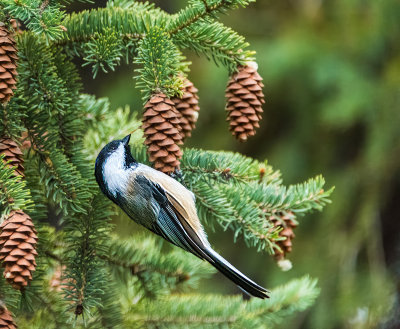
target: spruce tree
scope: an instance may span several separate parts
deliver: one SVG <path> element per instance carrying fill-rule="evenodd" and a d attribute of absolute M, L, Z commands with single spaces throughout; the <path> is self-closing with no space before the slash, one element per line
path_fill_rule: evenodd
<path fill-rule="evenodd" d="M 269 300 L 245 299 L 239 292 L 233 296 L 203 293 L 198 290 L 199 281 L 209 279 L 215 272 L 211 266 L 177 248 L 168 248 L 149 232 L 125 237 L 118 236 L 110 218 L 121 213 L 101 193 L 94 179 L 93 171 L 96 155 L 105 143 L 134 131 L 131 141 L 135 158 L 175 177 L 193 191 L 200 219 L 210 229 L 218 225 L 231 232 L 234 240 L 241 238 L 255 252 L 274 254 L 283 268 L 289 265 L 286 254 L 290 252 L 293 234 L 288 234 L 297 224 L 298 217 L 324 207 L 332 190 L 324 190 L 324 179 L 319 176 L 297 185 L 283 186 L 280 174 L 267 163 L 227 151 L 209 151 L 183 147 L 183 141 L 194 127 L 199 109 L 197 90 L 188 79 L 190 64 L 181 52 L 187 48 L 225 67 L 230 78 L 227 82 L 228 118 L 232 133 L 243 142 L 254 134 L 260 120 L 264 99 L 261 78 L 257 72 L 254 54 L 244 38 L 218 21 L 220 14 L 249 5 L 250 0 L 193 0 L 176 14 L 169 14 L 148 3 L 125 0 L 109 0 L 107 7 L 66 14 L 64 1 L 0 0 L 0 75 L 1 112 L 0 135 L 0 215 L 1 219 L 0 256 L 4 270 L 0 283 L 1 314 L 0 323 L 4 328 L 14 328 L 14 320 L 20 328 L 213 328 L 270 328 L 290 315 L 311 306 L 318 294 L 317 281 L 306 276 L 273 289 Z M 92 68 L 93 75 L 113 70 L 124 61 L 137 64 L 133 83 L 141 90 L 144 110 L 132 111 L 128 108 L 112 110 L 108 100 L 83 93 L 81 81 L 73 59 L 77 57 Z"/>

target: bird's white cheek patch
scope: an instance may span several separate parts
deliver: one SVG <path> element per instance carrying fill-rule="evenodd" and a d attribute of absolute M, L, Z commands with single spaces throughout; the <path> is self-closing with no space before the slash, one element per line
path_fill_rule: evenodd
<path fill-rule="evenodd" d="M 104 179 L 106 183 L 108 190 L 116 197 L 117 192 L 123 192 L 126 190 L 129 178 L 129 171 L 124 168 L 123 158 L 124 160 L 123 152 L 123 148 L 120 147 L 107 159 L 103 166 L 103 171 Z"/>

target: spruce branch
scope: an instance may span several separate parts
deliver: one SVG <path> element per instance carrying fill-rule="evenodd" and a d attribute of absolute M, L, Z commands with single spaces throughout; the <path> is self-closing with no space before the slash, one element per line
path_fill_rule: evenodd
<path fill-rule="evenodd" d="M 135 144 L 140 145 L 140 149 L 145 152 L 143 145 L 142 131 L 138 129 L 141 124 L 136 115 L 131 115 L 131 110 L 128 105 L 123 108 L 119 108 L 114 111 L 109 111 L 109 101 L 105 99 L 95 99 L 94 97 L 86 98 L 80 100 L 82 100 L 83 107 L 86 108 L 86 120 L 89 128 L 86 133 L 84 139 L 85 150 L 87 150 L 87 158 L 94 161 L 103 146 L 105 142 L 110 142 L 121 137 L 126 135 L 130 132 L 135 131 L 132 135 L 131 142 Z M 103 118 L 100 120 L 94 120 L 97 118 Z"/>
<path fill-rule="evenodd" d="M 92 65 L 93 79 L 97 76 L 99 69 L 106 73 L 108 72 L 107 69 L 114 71 L 116 66 L 119 65 L 122 55 L 123 46 L 122 45 L 122 40 L 116 32 L 109 29 L 104 29 L 104 32 L 101 34 L 96 32 L 90 41 L 84 45 L 84 50 L 85 56 L 84 58 L 85 62 L 82 66 Z"/>
<path fill-rule="evenodd" d="M 19 81 L 16 94 L 19 97 L 30 102 L 26 105 L 30 111 L 46 109 L 49 116 L 55 116 L 61 112 L 62 114 L 64 109 L 71 100 L 71 95 L 69 91 L 66 87 L 65 82 L 58 76 L 55 57 L 56 51 L 47 46 L 42 40 L 38 39 L 31 33 L 25 33 L 17 38 L 18 46 L 20 50 L 19 54 L 20 58 L 19 63 Z M 34 113 L 41 116 L 41 123 L 43 123 L 46 113 Z M 16 107 L 12 102 L 10 106 Z"/>
<path fill-rule="evenodd" d="M 41 4 L 39 8 L 41 13 L 43 13 L 43 12 L 47 7 L 49 4 L 49 0 L 44 0 Z"/>
<path fill-rule="evenodd" d="M 256 0 L 191 0 L 188 6 L 177 13 L 173 18 L 167 25 L 167 30 L 171 35 L 176 33 L 190 26 L 197 21 L 202 19 L 204 20 L 215 19 L 218 13 L 224 13 L 228 10 L 238 8 L 239 6 L 243 7 L 247 6 L 250 2 L 254 2 Z"/>
<path fill-rule="evenodd" d="M 259 166 L 258 162 L 253 160 L 238 153 L 209 151 L 196 149 L 186 149 L 182 161 L 182 167 L 183 177 L 186 183 L 189 186 L 195 185 L 198 180 L 206 178 L 218 182 L 243 182 L 256 180 L 258 177 Z"/>
<path fill-rule="evenodd" d="M 84 205 L 90 197 L 90 194 L 85 185 L 85 181 L 73 165 L 68 162 L 64 155 L 55 153 L 50 156 L 43 152 L 37 152 L 38 156 L 40 160 L 39 165 L 39 170 L 41 174 L 41 184 L 46 183 L 46 197 L 52 199 L 52 201 L 58 204 L 65 214 L 72 213 L 85 213 Z"/>
<path fill-rule="evenodd" d="M 107 116 L 110 111 L 110 104 L 108 98 L 97 98 L 93 95 L 85 94 L 79 94 L 79 104 L 80 108 L 82 108 L 84 112 L 82 116 L 84 121 L 84 124 L 86 128 L 90 128 L 101 122 L 107 121 L 107 119 L 111 119 L 111 117 L 115 117 L 115 114 Z M 86 133 L 84 137 L 85 137 L 87 133 L 87 129 L 86 129 Z M 110 126 L 114 126 L 111 123 Z M 102 136 L 102 139 L 106 137 Z"/>
<path fill-rule="evenodd" d="M 279 213 L 293 212 L 296 216 L 314 210 L 321 210 L 329 201 L 333 188 L 326 191 L 323 189 L 325 182 L 321 175 L 304 183 L 287 187 L 281 185 L 280 172 L 275 172 L 268 164 L 259 162 L 236 153 L 208 151 L 193 149 L 186 149 L 183 156 L 181 166 L 183 183 L 195 194 L 198 214 L 201 221 L 214 229 L 216 223 L 225 230 L 229 229 L 234 232 L 234 240 L 242 236 L 247 246 L 257 248 L 258 251 L 266 251 L 271 254 L 280 247 L 276 243 L 284 239 L 278 235 L 282 229 L 273 225 L 268 218 Z M 133 155 L 138 161 L 147 163 L 147 155 L 137 146 L 133 151 Z"/>
<path fill-rule="evenodd" d="M 112 206 L 100 193 L 93 176 L 93 163 L 100 149 L 108 142 L 120 138 L 140 126 L 140 119 L 131 113 L 129 107 L 112 110 L 108 99 L 83 94 L 79 75 L 71 57 L 78 56 L 84 59 L 86 65 L 92 65 L 94 76 L 100 70 L 109 71 L 120 65 L 122 59 L 139 64 L 138 85 L 146 102 L 154 92 L 164 92 L 169 96 L 180 95 L 182 80 L 190 65 L 182 53 L 183 49 L 191 49 L 226 67 L 231 73 L 254 57 L 244 38 L 215 20 L 220 13 L 249 4 L 252 0 L 192 0 L 187 7 L 172 16 L 148 3 L 126 0 L 110 0 L 106 7 L 65 15 L 65 1 L 31 0 L 2 0 L 0 4 L 3 20 L 13 17 L 23 22 L 27 29 L 17 37 L 20 58 L 18 67 L 19 79 L 15 95 L 6 106 L 1 108 L 0 132 L 5 132 L 16 140 L 27 130 L 26 179 L 23 183 L 11 177 L 0 156 L 0 216 L 15 207 L 28 209 L 38 231 L 38 267 L 31 284 L 22 297 L 9 295 L 0 279 L 0 298 L 10 300 L 12 310 L 17 312 L 20 327 L 70 328 L 72 320 L 77 328 L 167 327 L 172 328 L 269 328 L 280 319 L 309 306 L 317 294 L 314 281 L 305 278 L 275 290 L 271 300 L 257 300 L 243 301 L 240 296 L 224 297 L 220 295 L 186 294 L 198 286 L 199 281 L 212 275 L 215 271 L 210 265 L 176 248 L 169 250 L 156 239 L 134 235 L 124 239 L 112 235 L 110 239 Z M 181 166 L 182 174 L 175 177 L 194 192 L 199 218 L 210 226 L 218 225 L 233 232 L 234 239 L 242 237 L 248 246 L 271 252 L 279 246 L 281 228 L 271 220 L 291 218 L 321 209 L 327 204 L 331 190 L 323 191 L 324 180 L 318 177 L 299 185 L 286 187 L 282 185 L 280 173 L 267 164 L 236 153 L 186 149 Z M 134 157 L 140 162 L 149 164 L 143 144 L 142 132 L 138 130 L 131 139 Z M 63 295 L 49 288 L 49 279 L 54 267 L 66 264 L 61 284 Z M 83 313 L 85 318 L 76 320 L 75 316 Z"/>
<path fill-rule="evenodd" d="M 224 0 L 212 1 L 206 0 L 207 11 L 202 1 L 198 1 L 179 14 L 171 16 L 153 6 L 146 3 L 126 2 L 122 1 L 109 3 L 108 7 L 89 11 L 85 11 L 67 16 L 63 23 L 67 30 L 60 39 L 54 42 L 58 45 L 68 46 L 70 52 L 80 56 L 85 56 L 85 48 L 87 43 L 101 42 L 103 31 L 109 29 L 117 34 L 126 52 L 127 60 L 136 55 L 135 50 L 139 41 L 143 39 L 150 30 L 157 26 L 162 27 L 167 25 L 165 32 L 170 35 L 174 43 L 182 48 L 187 48 L 203 54 L 212 59 L 218 64 L 222 64 L 228 68 L 230 73 L 236 71 L 238 65 L 244 65 L 247 61 L 254 60 L 254 52 L 246 50 L 248 43 L 234 31 L 220 23 L 204 18 L 221 9 L 233 8 L 239 5 L 245 5 L 250 1 L 228 1 Z M 172 28 L 181 21 L 180 28 Z M 185 20 L 186 15 L 192 17 Z M 197 8 L 193 14 L 193 7 Z"/>
<path fill-rule="evenodd" d="M 106 280 L 106 274 L 103 261 L 95 255 L 107 253 L 106 244 L 108 232 L 110 228 L 108 219 L 111 214 L 110 205 L 101 195 L 98 194 L 93 196 L 89 203 L 89 207 L 86 214 L 82 216 L 70 217 L 65 227 L 67 248 L 65 256 L 66 262 L 66 271 L 65 276 L 66 282 L 64 291 L 66 300 L 72 302 L 71 307 L 75 308 L 75 314 L 80 315 L 84 311 L 88 311 L 92 308 L 101 305 L 101 298 Z"/>
<path fill-rule="evenodd" d="M 139 324 L 148 328 L 187 328 L 188 323 L 193 328 L 274 328 L 276 324 L 284 320 L 295 312 L 302 311 L 311 305 L 319 294 L 319 290 L 316 286 L 316 281 L 306 277 L 300 279 L 291 281 L 287 284 L 274 289 L 271 294 L 271 298 L 266 300 L 252 299 L 248 301 L 243 301 L 241 296 L 224 297 L 216 295 L 178 295 L 166 296 L 157 301 L 148 302 L 144 301 L 139 303 L 135 308 L 135 312 L 126 313 L 126 322 L 128 326 Z"/>
<path fill-rule="evenodd" d="M 14 167 L 9 167 L 8 163 L 4 162 L 4 155 L 0 153 L 0 220 L 3 219 L 12 210 L 25 209 L 23 210 L 27 211 L 31 210 L 33 205 L 31 199 L 31 195 L 29 189 L 26 188 L 26 182 L 19 177 L 14 175 Z"/>
<path fill-rule="evenodd" d="M 22 120 L 28 132 L 32 147 L 39 159 L 39 169 L 41 182 L 46 182 L 46 197 L 51 197 L 65 213 L 72 212 L 85 212 L 84 207 L 90 196 L 85 180 L 78 169 L 84 158 L 79 161 L 72 158 L 72 152 L 76 158 L 81 154 L 81 149 L 75 152 L 67 147 L 67 141 L 73 139 L 73 136 L 65 134 L 63 129 L 67 112 L 71 116 L 67 119 L 70 123 L 76 115 L 73 110 L 75 106 L 71 104 L 77 95 L 77 86 L 72 87 L 63 78 L 68 79 L 72 82 L 76 80 L 76 75 L 66 63 L 63 70 L 59 66 L 60 60 L 66 59 L 54 52 L 31 34 L 25 34 L 18 39 L 21 49 L 19 66 L 21 71 L 15 99 L 25 99 L 26 113 Z M 66 148 L 68 154 L 63 153 L 57 146 L 60 140 Z M 14 109 L 18 103 L 11 101 L 10 106 Z"/>
<path fill-rule="evenodd" d="M 154 3 L 144 2 L 140 2 L 129 0 L 111 0 L 107 2 L 107 7 L 110 8 L 114 8 L 129 9 L 137 11 L 150 11 L 162 13 L 160 9 L 155 7 Z"/>
<path fill-rule="evenodd" d="M 101 257 L 111 265 L 114 274 L 121 281 L 129 283 L 132 276 L 138 277 L 137 283 L 140 289 L 145 289 L 150 292 L 145 286 L 151 286 L 152 295 L 159 293 L 164 294 L 168 291 L 176 289 L 183 285 L 186 288 L 196 286 L 199 280 L 210 276 L 215 270 L 207 264 L 203 262 L 195 257 L 189 257 L 184 251 L 174 248 L 173 252 L 166 253 L 162 251 L 162 246 L 152 237 L 133 237 L 121 240 L 122 239 L 113 235 L 109 247 L 109 252 Z"/>
<path fill-rule="evenodd" d="M 286 212 L 291 211 L 298 215 L 315 210 L 321 210 L 328 203 L 330 203 L 329 197 L 334 188 L 332 188 L 326 191 L 323 188 L 325 184 L 325 180 L 322 176 L 318 176 L 300 184 L 292 185 L 287 188 L 283 186 L 273 186 L 262 184 L 253 183 L 243 186 L 247 195 L 258 204 L 260 208 L 264 210 L 267 215 L 271 215 L 275 212 L 281 211 Z"/>
<path fill-rule="evenodd" d="M 99 320 L 94 322 L 96 325 L 101 324 L 102 328 L 109 329 L 120 329 L 124 328 L 122 325 L 123 321 L 123 317 L 121 308 L 120 303 L 118 298 L 119 294 L 118 285 L 112 281 L 112 276 L 107 270 L 105 279 L 109 282 L 104 288 L 104 291 L 101 296 L 101 306 L 98 306 Z M 93 327 L 96 328 L 96 326 Z"/>
<path fill-rule="evenodd" d="M 20 308 L 26 310 L 40 311 L 44 299 L 46 299 L 46 295 L 48 291 L 49 285 L 44 285 L 43 282 L 45 282 L 47 278 L 48 270 L 54 266 L 55 260 L 52 258 L 48 257 L 48 249 L 51 248 L 51 254 L 55 256 L 61 251 L 56 246 L 56 242 L 60 235 L 51 227 L 47 224 L 37 221 L 35 217 L 35 227 L 39 238 L 37 246 L 37 252 L 38 254 L 35 259 L 37 264 L 36 269 L 33 273 L 33 278 L 29 285 L 24 288 L 23 295 L 21 299 L 21 303 Z"/>
<path fill-rule="evenodd" d="M 218 66 L 220 64 L 228 68 L 229 73 L 231 74 L 236 71 L 239 65 L 244 65 L 249 61 L 253 61 L 255 53 L 254 51 L 246 50 L 249 45 L 244 38 L 231 29 L 218 22 L 210 22 L 203 20 L 199 20 L 190 27 L 181 31 L 178 31 L 174 36 L 174 41 L 178 47 L 194 50 L 197 54 L 204 54 L 208 59 L 212 59 Z"/>
<path fill-rule="evenodd" d="M 6 282 L 6 281 L 2 274 L 0 277 L 0 301 L 6 302 L 8 308 L 14 313 L 18 310 L 18 308 L 21 296 L 21 292 L 12 288 L 11 285 Z"/>
<path fill-rule="evenodd" d="M 248 246 L 255 247 L 259 250 L 266 250 L 271 253 L 275 246 L 274 242 L 277 238 L 278 231 L 274 229 L 270 223 L 266 221 L 262 211 L 248 198 L 242 192 L 239 186 L 228 185 L 221 187 L 204 183 L 198 183 L 192 190 L 196 196 L 196 202 L 200 219 L 212 228 L 217 223 L 222 226 L 224 230 L 231 229 L 234 233 L 235 241 L 239 236 L 243 236 L 244 240 Z"/>
<path fill-rule="evenodd" d="M 3 0 L 2 3 L 4 11 L 10 16 L 25 23 L 26 27 L 37 35 L 41 35 L 45 37 L 47 41 L 55 40 L 61 37 L 63 33 L 63 27 L 61 23 L 65 16 L 65 12 L 63 11 L 63 7 L 59 2 L 55 1 L 51 2 L 47 0 L 43 1 L 32 0 L 32 1 L 23 0 L 19 1 L 7 0 Z"/>
<path fill-rule="evenodd" d="M 40 184 L 39 159 L 28 152 L 26 153 L 25 162 L 26 168 L 25 175 L 26 173 L 25 179 L 27 186 L 31 192 L 31 197 L 34 204 L 33 209 L 29 213 L 36 223 L 40 223 L 45 221 L 48 217 L 48 199 L 46 198 L 44 185 Z"/>
<path fill-rule="evenodd" d="M 137 88 L 141 89 L 143 102 L 146 103 L 150 98 L 152 94 L 164 93 L 169 97 L 180 94 L 183 86 L 182 77 L 176 73 L 180 65 L 179 58 L 176 57 L 177 50 L 166 32 L 159 27 L 153 27 L 148 33 L 144 39 L 140 41 L 137 57 L 134 62 L 142 66 L 135 71 L 138 73 L 138 79 Z"/>
<path fill-rule="evenodd" d="M 96 35 L 100 36 L 105 29 L 110 29 L 117 32 L 121 38 L 126 42 L 131 41 L 137 42 L 145 37 L 149 30 L 155 26 L 165 26 L 167 15 L 159 9 L 155 9 L 152 5 L 145 4 L 138 2 L 131 2 L 128 8 L 110 5 L 106 8 L 101 8 L 83 11 L 67 15 L 62 24 L 67 30 L 59 40 L 55 41 L 56 45 L 71 47 L 78 55 L 81 45 L 93 39 Z"/>

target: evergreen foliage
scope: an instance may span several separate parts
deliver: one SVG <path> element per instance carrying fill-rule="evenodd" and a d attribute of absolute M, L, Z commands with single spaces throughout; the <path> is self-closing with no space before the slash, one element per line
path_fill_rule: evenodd
<path fill-rule="evenodd" d="M 29 211 L 32 206 L 32 202 L 30 199 L 30 191 L 26 187 L 26 182 L 15 176 L 13 167 L 9 167 L 8 163 L 4 162 L 4 156 L 0 154 L 0 192 L 1 190 L 0 199 L 0 208 L 1 214 L 7 214 L 13 209 L 25 209 Z"/>
<path fill-rule="evenodd" d="M 258 158 L 266 157 L 283 172 L 285 181 L 294 182 L 323 168 L 325 179 L 335 185 L 331 206 L 327 207 L 317 221 L 302 221 L 296 231 L 292 258 L 295 263 L 291 275 L 300 275 L 306 271 L 313 277 L 318 277 L 321 295 L 306 317 L 281 328 L 316 328 L 323 329 L 346 328 L 356 329 L 395 328 L 399 326 L 399 314 L 400 234 L 398 198 L 400 183 L 400 142 L 399 91 L 400 45 L 397 41 L 400 36 L 399 22 L 400 8 L 398 0 L 379 1 L 331 1 L 280 2 L 260 1 L 253 7 L 245 11 L 253 19 L 250 23 L 238 12 L 231 13 L 224 22 L 246 32 L 246 38 L 252 40 L 251 46 L 257 50 L 260 72 L 265 72 L 268 95 L 265 129 L 244 147 L 236 147 Z M 219 130 L 215 107 L 209 106 L 206 115 L 208 122 L 217 122 L 206 129 Z M 203 86 L 203 102 L 210 104 L 215 96 L 214 89 Z M 278 281 L 282 276 L 282 272 L 272 269 L 269 274 Z M 223 149 L 230 145 L 229 139 L 220 141 L 216 147 Z M 212 76 L 218 82 L 224 81 L 224 72 L 219 72 Z M 214 66 L 208 63 L 201 68 L 206 75 Z M 393 306 L 391 323 L 385 318 Z M 268 42 L 260 31 L 268 34 Z M 195 143 L 204 146 L 199 138 Z"/>
<path fill-rule="evenodd" d="M 1 19 L 16 18 L 25 24 L 26 30 L 16 37 L 19 51 L 19 79 L 14 97 L 2 110 L 0 136 L 8 135 L 17 141 L 26 130 L 28 146 L 24 155 L 27 169 L 25 178 L 12 176 L 12 170 L 0 160 L 0 217 L 5 218 L 12 209 L 23 209 L 34 221 L 39 236 L 37 266 L 31 285 L 21 293 L 12 291 L 0 280 L 0 294 L 15 315 L 20 328 L 132 328 L 136 327 L 195 328 L 217 327 L 226 328 L 271 328 L 282 319 L 311 305 L 318 294 L 315 281 L 306 277 L 273 289 L 271 299 L 243 301 L 242 297 L 202 294 L 196 291 L 200 280 L 208 278 L 215 272 L 211 266 L 180 250 L 165 248 L 156 237 L 134 235 L 123 239 L 115 234 L 111 219 L 116 210 L 101 194 L 93 176 L 94 160 L 100 148 L 110 140 L 122 137 L 141 125 L 128 108 L 112 111 L 107 100 L 84 94 L 73 57 L 78 56 L 84 60 L 84 65 L 92 65 L 94 77 L 100 71 L 114 70 L 122 58 L 140 65 L 135 72 L 145 102 L 154 93 L 163 92 L 170 96 L 181 94 L 182 74 L 188 71 L 189 64 L 180 51 L 187 48 L 206 55 L 224 66 L 231 73 L 254 56 L 254 52 L 245 50 L 248 45 L 243 38 L 217 21 L 217 14 L 248 5 L 251 1 L 235 0 L 194 0 L 176 14 L 169 15 L 150 4 L 132 1 L 110 1 L 107 7 L 65 15 L 63 2 L 28 0 L 11 1 L 0 0 Z M 323 191 L 324 179 L 319 176 L 302 184 L 286 187 L 282 185 L 280 174 L 267 164 L 236 153 L 208 151 L 188 148 L 184 152 L 179 179 L 194 192 L 201 221 L 210 227 L 217 225 L 233 231 L 234 240 L 239 238 L 258 251 L 272 253 L 279 238 L 279 232 L 268 219 L 271 214 L 291 212 L 299 216 L 324 207 L 332 190 Z M 133 153 L 139 161 L 148 163 L 141 134 L 137 130 L 132 137 Z M 63 271 L 59 290 L 51 286 L 52 276 L 58 267 Z"/>

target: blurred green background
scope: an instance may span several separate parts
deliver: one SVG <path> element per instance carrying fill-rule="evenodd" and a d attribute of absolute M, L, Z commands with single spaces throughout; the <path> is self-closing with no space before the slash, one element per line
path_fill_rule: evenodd
<path fill-rule="evenodd" d="M 247 274 L 266 286 L 271 287 L 307 273 L 319 280 L 321 295 L 312 309 L 285 323 L 281 328 L 378 328 L 389 329 L 400 328 L 400 128 L 400 2 L 396 0 L 279 0 L 260 0 L 245 9 L 230 12 L 222 21 L 246 37 L 257 54 L 259 72 L 264 78 L 266 98 L 265 115 L 257 135 L 244 144 L 237 143 L 229 133 L 224 110 L 224 91 L 228 77 L 226 70 L 191 52 L 185 53 L 193 63 L 189 77 L 199 89 L 201 111 L 197 128 L 186 145 L 208 149 L 237 151 L 261 160 L 267 158 L 272 166 L 282 171 L 284 183 L 293 184 L 320 173 L 324 174 L 328 186 L 336 186 L 331 203 L 323 212 L 299 219 L 301 224 L 296 230 L 293 252 L 289 257 L 294 266 L 290 272 L 281 272 L 272 258 L 245 247 L 242 240 L 233 245 L 231 232 L 209 232 L 211 242 L 219 251 Z M 129 104 L 132 112 L 141 113 L 141 98 L 132 78 L 133 66 L 122 65 L 115 73 L 101 74 L 93 81 L 90 68 L 82 68 L 86 92 L 109 97 L 113 108 Z M 201 290 L 239 293 L 228 281 L 219 277 L 202 284 Z M 175 12 L 184 6 L 186 1 L 158 0 L 157 5 L 169 12 Z M 127 220 L 122 220 L 123 229 L 136 230 L 137 226 Z M 70 10 L 77 10 L 95 5 L 74 5 Z M 95 6 L 104 6 L 105 2 L 97 1 Z"/>

